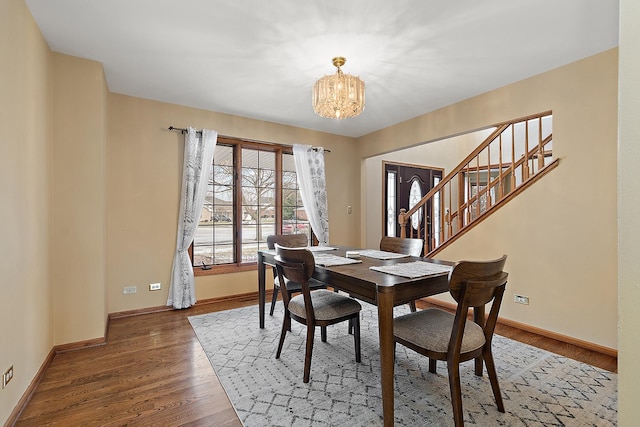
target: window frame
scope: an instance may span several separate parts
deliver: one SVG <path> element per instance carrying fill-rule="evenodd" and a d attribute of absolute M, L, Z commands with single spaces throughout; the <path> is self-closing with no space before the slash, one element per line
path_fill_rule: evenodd
<path fill-rule="evenodd" d="M 234 210 L 233 232 L 235 244 L 234 252 L 235 263 L 213 265 L 209 265 L 205 267 L 193 265 L 193 259 L 194 241 L 190 246 L 188 251 L 193 268 L 194 276 L 203 276 L 257 270 L 257 261 L 242 262 L 242 238 L 241 234 L 242 224 L 242 172 L 241 153 L 243 149 L 250 149 L 275 153 L 275 229 L 277 234 L 281 234 L 283 222 L 282 214 L 283 192 L 283 155 L 293 155 L 293 150 L 291 146 L 259 141 L 254 141 L 238 138 L 218 136 L 217 144 L 229 146 L 233 146 L 233 156 L 234 160 L 233 171 L 233 206 Z M 311 230 L 311 244 L 317 244 L 317 240 Z"/>

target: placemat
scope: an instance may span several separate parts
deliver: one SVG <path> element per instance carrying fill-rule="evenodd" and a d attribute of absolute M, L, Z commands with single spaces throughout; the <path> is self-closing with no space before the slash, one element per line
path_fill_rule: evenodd
<path fill-rule="evenodd" d="M 315 260 L 316 264 L 327 267 L 331 266 L 335 266 L 351 264 L 359 263 L 363 262 L 361 260 L 348 258 L 330 254 L 322 253 L 313 253 Z"/>
<path fill-rule="evenodd" d="M 305 249 L 307 249 L 312 252 L 330 251 L 338 249 L 336 247 L 324 246 L 310 246 Z"/>
<path fill-rule="evenodd" d="M 415 261 L 415 262 L 392 264 L 394 265 L 378 266 L 369 267 L 372 270 L 403 277 L 413 278 L 449 273 L 454 267 L 420 261 Z"/>
<path fill-rule="evenodd" d="M 382 260 L 395 259 L 409 257 L 409 255 L 405 254 L 390 252 L 378 250 L 361 250 L 359 255 L 363 256 Z"/>

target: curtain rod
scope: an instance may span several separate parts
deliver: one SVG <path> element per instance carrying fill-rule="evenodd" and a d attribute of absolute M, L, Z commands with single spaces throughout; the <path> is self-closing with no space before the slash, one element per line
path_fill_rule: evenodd
<path fill-rule="evenodd" d="M 187 133 L 187 129 L 185 128 L 177 128 L 173 126 L 168 126 L 168 130 L 172 131 L 176 131 L 181 133 L 183 134 Z M 293 147 L 290 145 L 284 144 L 280 144 L 268 142 L 251 140 L 251 142 L 256 142 L 264 144 L 275 145 L 287 147 Z M 238 138 L 225 136 L 226 135 L 218 135 L 225 138 L 238 139 L 240 138 Z M 320 147 L 312 147 L 313 150 L 318 151 Z M 324 149 L 324 152 L 330 153 L 331 151 L 327 149 Z M 201 134 L 203 132 L 201 131 L 197 131 L 196 130 L 197 134 Z"/>

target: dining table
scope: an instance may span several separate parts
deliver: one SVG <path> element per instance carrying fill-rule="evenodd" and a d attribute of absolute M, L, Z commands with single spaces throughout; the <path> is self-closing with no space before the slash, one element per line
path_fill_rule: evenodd
<path fill-rule="evenodd" d="M 394 426 L 394 358 L 393 307 L 421 298 L 449 291 L 448 273 L 455 263 L 447 261 L 387 253 L 387 257 L 383 251 L 361 249 L 343 246 L 330 247 L 313 247 L 309 248 L 317 259 L 313 278 L 326 283 L 330 287 L 344 292 L 357 299 L 377 306 L 379 338 L 380 368 L 384 426 Z M 266 288 L 266 268 L 275 264 L 275 250 L 258 250 L 258 270 L 259 316 L 260 328 L 264 328 L 265 320 Z M 484 309 L 474 311 L 474 320 L 479 321 L 484 318 Z M 476 375 L 482 375 L 482 359 L 476 359 Z M 413 266 L 421 267 L 424 271 L 415 273 Z"/>

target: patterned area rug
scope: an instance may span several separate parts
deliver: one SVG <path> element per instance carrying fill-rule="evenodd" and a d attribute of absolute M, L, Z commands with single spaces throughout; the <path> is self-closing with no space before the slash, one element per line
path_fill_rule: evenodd
<path fill-rule="evenodd" d="M 378 354 L 377 315 L 376 308 L 363 302 L 361 325 L 362 363 L 355 362 L 352 336 L 347 334 L 346 323 L 328 327 L 328 343 L 322 343 L 317 330 L 309 384 L 302 383 L 304 356 L 305 327 L 292 321 L 292 333 L 287 334 L 281 359 L 275 359 L 282 319 L 282 303 L 279 301 L 274 317 L 266 315 L 265 330 L 258 327 L 258 307 L 254 306 L 190 317 L 189 321 L 245 426 L 250 427 L 281 426 L 382 426 L 382 407 L 379 375 L 380 367 Z M 498 413 L 487 376 L 477 377 L 473 374 L 473 361 L 461 364 L 461 376 L 465 424 L 485 426 L 614 426 L 617 422 L 617 375 L 499 336 L 494 337 L 494 355 L 506 413 Z M 436 375 L 428 373 L 428 359 L 399 346 L 396 353 L 395 424 L 401 426 L 453 426 L 446 364 L 439 361 Z M 398 314 L 407 311 L 406 305 L 396 308 Z"/>

